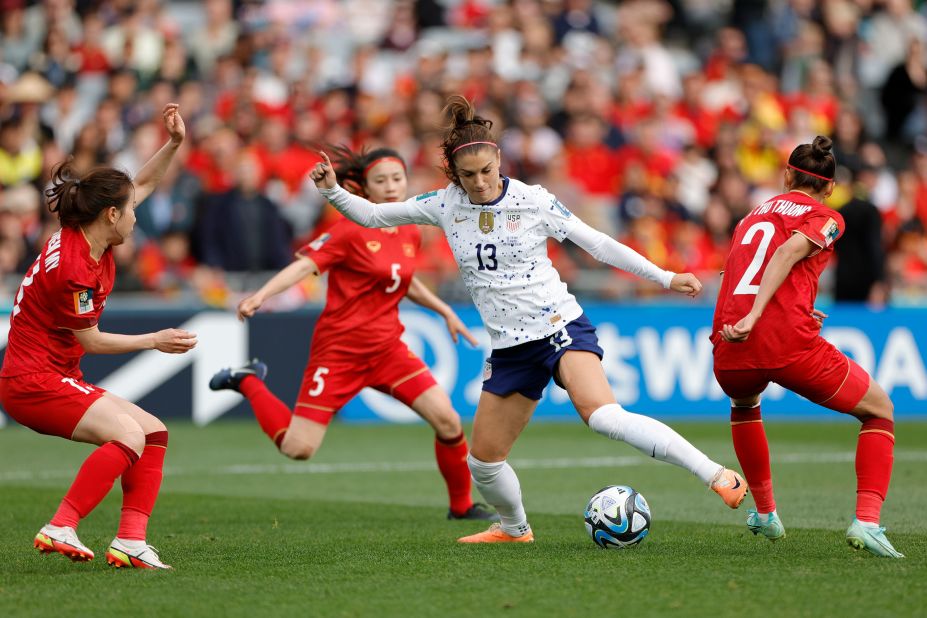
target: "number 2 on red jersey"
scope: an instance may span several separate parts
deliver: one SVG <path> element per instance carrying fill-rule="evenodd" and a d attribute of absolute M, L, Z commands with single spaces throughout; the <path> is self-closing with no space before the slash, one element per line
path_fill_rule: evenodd
<path fill-rule="evenodd" d="M 760 285 L 751 283 L 757 275 L 764 264 L 766 255 L 775 232 L 773 223 L 765 221 L 753 224 L 744 235 L 741 241 L 741 245 L 750 245 L 758 232 L 762 234 L 754 256 L 734 290 L 733 295 L 757 295 Z"/>

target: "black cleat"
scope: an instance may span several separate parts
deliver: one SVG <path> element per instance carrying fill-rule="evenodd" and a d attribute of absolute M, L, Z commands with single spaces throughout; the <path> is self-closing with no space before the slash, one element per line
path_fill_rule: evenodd
<path fill-rule="evenodd" d="M 210 380 L 209 385 L 210 389 L 214 391 L 225 390 L 238 390 L 241 381 L 247 376 L 252 375 L 263 381 L 267 374 L 268 370 L 267 365 L 255 357 L 247 365 L 236 368 L 224 368 L 217 372 Z"/>
<path fill-rule="evenodd" d="M 473 503 L 463 514 L 457 515 L 449 510 L 448 512 L 447 519 L 452 520 L 481 520 L 495 522 L 500 522 L 499 514 L 491 510 L 488 506 L 482 503 Z"/>

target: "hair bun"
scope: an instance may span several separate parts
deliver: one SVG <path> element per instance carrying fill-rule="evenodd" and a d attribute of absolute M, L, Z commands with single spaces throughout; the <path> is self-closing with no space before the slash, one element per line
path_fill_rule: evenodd
<path fill-rule="evenodd" d="M 812 154 L 817 159 L 822 159 L 830 155 L 833 143 L 830 137 L 819 135 L 814 138 L 812 145 Z"/>

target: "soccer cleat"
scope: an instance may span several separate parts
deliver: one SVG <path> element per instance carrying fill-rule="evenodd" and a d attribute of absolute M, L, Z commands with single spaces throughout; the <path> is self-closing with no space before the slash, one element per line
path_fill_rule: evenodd
<path fill-rule="evenodd" d="M 732 509 L 737 509 L 743 501 L 748 492 L 748 488 L 745 480 L 736 472 L 727 468 L 723 468 L 715 477 L 710 484 L 710 488 L 721 497 L 724 502 Z"/>
<path fill-rule="evenodd" d="M 765 515 L 762 515 L 754 508 L 749 509 L 746 522 L 748 528 L 754 535 L 761 534 L 773 542 L 785 537 L 786 535 L 784 528 L 780 519 L 775 511 Z"/>
<path fill-rule="evenodd" d="M 76 562 L 93 560 L 94 556 L 93 551 L 83 545 L 77 536 L 74 528 L 54 526 L 48 523 L 37 534 L 34 539 L 34 547 L 44 554 L 53 552 L 57 552 Z"/>
<path fill-rule="evenodd" d="M 502 530 L 500 523 L 493 523 L 487 530 L 473 535 L 462 537 L 458 539 L 458 543 L 530 543 L 534 542 L 534 535 L 530 529 L 525 535 L 519 536 L 512 536 Z"/>
<path fill-rule="evenodd" d="M 214 391 L 225 390 L 238 390 L 241 381 L 247 376 L 252 375 L 263 381 L 266 377 L 268 370 L 267 365 L 255 357 L 248 364 L 241 367 L 234 368 L 228 367 L 222 369 L 212 376 L 209 383 L 209 388 Z"/>
<path fill-rule="evenodd" d="M 106 551 L 106 559 L 107 563 L 117 568 L 168 569 L 173 568 L 160 560 L 157 550 L 144 541 L 122 540 L 116 537 Z"/>
<path fill-rule="evenodd" d="M 448 512 L 447 519 L 452 520 L 483 520 L 497 522 L 500 520 L 498 513 L 491 511 L 487 505 L 480 503 L 473 503 L 465 512 L 459 515 L 454 514 L 450 509 Z"/>
<path fill-rule="evenodd" d="M 897 551 L 885 536 L 885 527 L 874 524 L 862 522 L 855 518 L 846 533 L 847 543 L 855 550 L 865 549 L 876 556 L 895 558 L 903 558 L 904 554 Z"/>

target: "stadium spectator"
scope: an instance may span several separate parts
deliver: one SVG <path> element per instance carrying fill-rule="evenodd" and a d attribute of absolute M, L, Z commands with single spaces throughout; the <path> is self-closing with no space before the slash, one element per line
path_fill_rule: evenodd
<path fill-rule="evenodd" d="M 186 168 L 208 193 L 230 191 L 240 150 L 255 152 L 262 162 L 258 191 L 272 202 L 303 239 L 332 224 L 332 215 L 306 187 L 305 169 L 315 163 L 314 145 L 321 141 L 394 147 L 407 158 L 415 185 L 440 186 L 433 138 L 445 92 L 465 88 L 502 133 L 507 172 L 545 183 L 562 148 L 569 182 L 582 186 L 584 218 L 612 226 L 629 164 L 643 164 L 660 200 L 670 199 L 659 185 L 676 182 L 676 199 L 696 218 L 719 193 L 735 221 L 759 198 L 779 191 L 781 165 L 793 144 L 819 133 L 833 134 L 837 158 L 850 169 L 876 168 L 877 180 L 869 198 L 889 219 L 898 198 L 899 177 L 919 166 L 915 144 L 927 125 L 923 52 L 927 36 L 927 14 L 910 0 L 809 2 L 696 3 L 646 0 L 618 3 L 590 0 L 531 0 L 453 3 L 388 0 L 381 2 L 203 2 L 88 3 L 69 0 L 4 0 L 0 36 L 0 127 L 11 120 L 22 123 L 24 158 L 40 156 L 42 173 L 26 173 L 24 179 L 43 189 L 52 162 L 74 154 L 76 167 L 131 163 L 133 149 L 150 140 L 148 124 L 165 100 L 181 100 L 194 138 Z M 927 213 L 925 191 L 916 190 L 920 218 Z M 591 274 L 586 289 L 607 293 Z M 667 243 L 675 245 L 676 228 L 667 230 Z M 897 248 L 890 236 L 883 247 L 890 252 Z M 1 182 L 23 181 L 15 172 Z M 684 245 L 691 238 L 678 227 Z"/>

